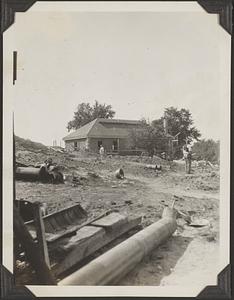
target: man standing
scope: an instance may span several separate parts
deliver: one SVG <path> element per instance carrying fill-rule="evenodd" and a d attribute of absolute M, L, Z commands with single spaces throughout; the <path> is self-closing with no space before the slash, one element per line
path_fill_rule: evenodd
<path fill-rule="evenodd" d="M 190 174 L 191 172 L 191 162 L 192 158 L 191 147 L 188 147 L 186 144 L 183 148 L 183 158 L 185 161 L 185 170 L 187 174 Z"/>
<path fill-rule="evenodd" d="M 101 160 L 102 160 L 104 156 L 105 150 L 103 146 L 104 145 L 101 145 L 99 151 Z"/>

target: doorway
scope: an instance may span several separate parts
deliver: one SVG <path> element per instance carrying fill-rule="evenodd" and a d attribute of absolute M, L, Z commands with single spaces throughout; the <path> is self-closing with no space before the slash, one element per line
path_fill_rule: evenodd
<path fill-rule="evenodd" d="M 117 140 L 113 140 L 112 149 L 113 151 L 117 151 L 118 149 L 118 141 Z"/>

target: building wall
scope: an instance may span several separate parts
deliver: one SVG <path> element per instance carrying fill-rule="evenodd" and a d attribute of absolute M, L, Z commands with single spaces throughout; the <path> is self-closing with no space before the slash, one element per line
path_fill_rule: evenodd
<path fill-rule="evenodd" d="M 71 151 L 75 151 L 75 150 L 79 151 L 80 150 L 84 150 L 88 148 L 88 143 L 87 139 L 79 139 L 81 140 L 77 140 L 65 141 L 65 149 L 70 152 Z M 76 143 L 78 144 L 75 144 Z"/>
<path fill-rule="evenodd" d="M 107 151 L 111 151 L 112 149 L 113 141 L 116 139 L 110 138 L 90 138 L 89 141 L 89 150 L 94 151 L 92 152 L 97 152 L 99 151 L 98 142 L 102 142 L 102 144 L 105 150 Z"/>
<path fill-rule="evenodd" d="M 87 150 L 87 149 L 93 152 L 99 152 L 99 150 L 98 143 L 101 142 L 104 148 L 107 152 L 111 152 L 112 150 L 112 146 L 114 141 L 118 140 L 118 150 L 128 150 L 132 148 L 131 145 L 130 140 L 126 138 L 114 139 L 116 138 L 90 138 L 86 139 L 78 140 L 66 141 L 65 144 L 65 149 L 70 152 L 75 151 L 83 150 Z M 75 142 L 77 142 L 77 146 L 75 149 Z"/>
<path fill-rule="evenodd" d="M 101 124 L 107 128 L 114 129 L 116 129 L 118 133 L 118 129 L 120 128 L 126 130 L 126 134 L 131 134 L 132 130 L 136 129 L 141 128 L 141 125 L 121 123 L 109 123 L 101 122 Z M 97 139 L 92 138 L 91 147 L 94 152 L 98 151 L 97 144 L 98 146 L 98 140 L 103 141 L 103 145 L 106 150 L 108 152 L 112 150 L 113 141 L 117 139 L 113 138 L 101 138 Z M 119 150 L 127 150 L 132 149 L 131 139 L 129 138 L 119 138 L 118 140 Z"/>
<path fill-rule="evenodd" d="M 90 138 L 77 140 L 67 141 L 65 143 L 65 148 L 69 151 L 74 151 L 75 147 L 74 143 L 77 142 L 77 150 L 85 149 L 89 149 L 90 151 L 98 153 L 97 152 L 99 151 L 98 142 L 100 141 L 104 147 L 107 152 L 113 151 L 112 150 L 113 141 L 114 141 L 118 140 L 115 138 L 103 138 L 99 137 L 101 138 Z M 119 124 L 103 123 L 103 125 L 107 128 L 112 128 L 110 129 L 117 128 L 115 129 L 121 128 L 125 129 L 127 133 L 131 134 L 132 130 L 138 128 L 138 126 L 134 124 Z M 117 150 L 128 150 L 132 148 L 131 143 L 131 139 L 129 138 L 119 138 L 118 141 L 119 149 Z"/>
<path fill-rule="evenodd" d="M 89 150 L 94 151 L 92 152 L 97 152 L 99 151 L 98 142 L 102 142 L 102 144 L 104 148 L 107 152 L 111 152 L 112 150 L 113 141 L 114 141 L 118 140 L 114 138 L 89 138 Z M 128 139 L 123 139 L 121 137 L 118 141 L 119 149 L 117 150 L 124 150 L 131 149 L 131 145 Z"/>

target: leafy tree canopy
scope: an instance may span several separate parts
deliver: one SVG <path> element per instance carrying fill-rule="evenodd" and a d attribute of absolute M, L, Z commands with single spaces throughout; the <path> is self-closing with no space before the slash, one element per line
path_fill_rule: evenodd
<path fill-rule="evenodd" d="M 68 122 L 67 128 L 68 130 L 69 131 L 73 129 L 77 129 L 92 121 L 97 118 L 104 118 L 108 119 L 109 118 L 113 118 L 116 112 L 112 110 L 112 106 L 110 105 L 102 104 L 97 101 L 96 100 L 93 106 L 92 106 L 88 103 L 84 103 L 84 102 L 79 104 L 76 111 L 74 112 L 74 116 L 72 120 Z"/>
<path fill-rule="evenodd" d="M 177 135 L 179 133 L 178 137 L 178 141 L 179 145 L 184 145 L 187 139 L 187 142 L 191 142 L 193 139 L 198 140 L 201 135 L 199 131 L 193 126 L 193 121 L 192 116 L 189 110 L 183 108 L 179 110 L 174 107 L 170 107 L 165 109 L 164 116 L 159 119 L 155 120 L 152 122 L 152 126 L 159 129 L 163 131 L 164 127 L 163 125 L 164 119 L 165 118 L 167 119 L 167 123 L 168 133 L 169 134 L 173 136 Z"/>
<path fill-rule="evenodd" d="M 137 148 L 141 149 L 145 149 L 150 154 L 154 152 L 158 153 L 162 152 L 166 152 L 169 156 L 173 156 L 179 158 L 182 154 L 182 147 L 186 142 L 189 142 L 195 139 L 196 141 L 201 136 L 200 132 L 193 126 L 193 121 L 192 116 L 189 110 L 183 108 L 179 110 L 173 107 L 165 108 L 164 116 L 151 122 L 147 122 L 144 118 L 142 121 L 142 125 L 140 130 L 136 130 L 132 132 L 131 137 L 133 144 Z M 178 133 L 178 143 L 174 144 L 173 147 L 169 146 L 170 141 L 170 136 L 175 137 Z M 164 125 L 165 118 L 167 123 L 167 134 L 165 131 Z"/>
<path fill-rule="evenodd" d="M 164 131 L 157 127 L 152 126 L 152 124 L 144 119 L 142 119 L 141 122 L 141 127 L 136 129 L 133 129 L 130 137 L 131 141 L 135 148 L 139 149 L 143 149 L 147 151 L 152 156 L 155 150 L 161 152 L 165 150 L 166 141 L 165 138 Z"/>
<path fill-rule="evenodd" d="M 214 140 L 210 139 L 207 140 L 203 139 L 200 141 L 196 142 L 193 146 L 193 148 L 194 158 L 198 160 L 204 160 L 209 161 L 215 163 L 219 162 L 220 146 L 220 145 L 219 141 L 215 142 Z"/>

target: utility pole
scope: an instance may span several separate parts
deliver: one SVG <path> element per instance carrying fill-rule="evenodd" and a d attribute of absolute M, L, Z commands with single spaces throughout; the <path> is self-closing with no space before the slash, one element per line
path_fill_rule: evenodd
<path fill-rule="evenodd" d="M 163 120 L 164 132 L 166 136 L 168 133 L 168 121 L 167 117 L 166 112 L 164 112 L 164 116 Z"/>

